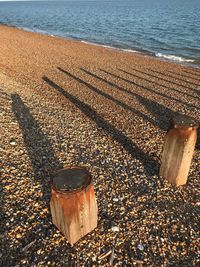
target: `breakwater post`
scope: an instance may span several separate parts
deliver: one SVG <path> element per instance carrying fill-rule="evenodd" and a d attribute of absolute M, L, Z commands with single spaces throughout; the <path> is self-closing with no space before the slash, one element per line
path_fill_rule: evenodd
<path fill-rule="evenodd" d="M 179 115 L 172 119 L 167 133 L 165 142 L 163 152 L 160 170 L 160 175 L 171 183 L 177 186 L 186 184 L 190 166 L 197 138 L 197 132 L 198 124 L 196 120 L 187 116 L 183 115 Z"/>
<path fill-rule="evenodd" d="M 66 237 L 70 244 L 76 243 L 79 239 L 93 230 L 97 225 L 97 216 L 98 212 L 94 189 L 91 176 L 85 167 L 67 167 L 55 173 L 52 178 L 52 182 L 51 197 L 50 205 L 52 217 L 53 222 L 62 233 Z"/>

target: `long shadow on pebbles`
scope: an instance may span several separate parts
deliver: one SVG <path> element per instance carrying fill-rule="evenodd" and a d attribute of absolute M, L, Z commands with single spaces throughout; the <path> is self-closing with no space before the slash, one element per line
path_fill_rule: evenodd
<path fill-rule="evenodd" d="M 42 199 L 45 207 L 49 207 L 50 190 L 49 181 L 50 173 L 54 170 L 62 167 L 59 161 L 55 155 L 49 139 L 43 131 L 38 123 L 34 118 L 25 104 L 18 94 L 11 94 L 12 104 L 12 110 L 15 115 L 18 122 L 23 135 L 23 139 L 31 162 L 35 180 L 41 184 L 41 190 L 43 193 Z M 47 217 L 40 218 L 40 214 L 36 210 L 37 216 L 37 223 L 30 221 L 30 230 L 27 230 L 25 235 L 18 239 L 19 243 L 17 246 L 10 246 L 10 239 L 0 240 L 0 249 L 1 247 L 1 241 L 4 249 L 2 259 L 0 256 L 0 266 L 21 266 L 21 259 L 27 258 L 29 262 L 30 266 L 32 266 L 31 262 L 34 262 L 35 257 L 37 257 L 36 251 L 41 244 L 41 240 L 43 240 L 51 236 L 52 224 L 50 218 L 50 213 L 47 214 Z M 27 253 L 23 252 L 23 248 L 35 240 L 35 243 Z M 25 208 L 24 202 L 22 202 L 20 208 L 21 209 Z M 0 217 L 2 220 L 2 215 Z"/>
<path fill-rule="evenodd" d="M 197 131 L 197 140 L 196 147 L 199 151 L 200 149 L 200 125 Z"/>
<path fill-rule="evenodd" d="M 115 98 L 111 95 L 103 91 L 89 83 L 83 80 L 69 72 L 60 68 L 57 69 L 61 71 L 63 71 L 62 72 L 80 83 L 84 85 L 90 90 L 108 99 L 113 102 L 119 106 L 123 107 L 124 109 L 132 112 L 138 116 L 143 118 L 145 120 L 150 122 L 154 125 L 157 126 L 156 122 L 148 116 L 144 114 L 138 110 L 117 99 Z M 93 74 L 88 71 L 87 72 L 82 68 L 79 69 L 91 75 L 96 78 L 98 77 L 100 79 L 97 75 Z M 101 78 L 103 81 L 108 83 L 107 80 Z M 113 83 L 110 83 L 108 84 L 113 86 Z M 126 91 L 125 89 L 122 91 Z M 134 96 L 136 95 L 135 93 Z"/>
<path fill-rule="evenodd" d="M 129 138 L 122 132 L 119 130 L 114 126 L 108 122 L 102 117 L 90 106 L 71 94 L 51 80 L 48 77 L 44 76 L 43 79 L 46 83 L 59 92 L 69 100 L 79 109 L 91 120 L 95 122 L 97 126 L 101 128 L 108 134 L 116 141 L 121 145 L 122 145 L 125 150 L 135 158 L 139 160 L 143 163 L 145 171 L 147 175 L 151 175 L 159 173 L 158 172 L 158 162 L 155 161 L 151 156 L 147 154 L 143 151 Z"/>
<path fill-rule="evenodd" d="M 119 90 L 127 91 L 127 93 L 128 93 L 136 97 L 141 104 L 148 110 L 150 111 L 150 112 L 155 118 L 154 120 L 158 126 L 162 129 L 166 131 L 168 127 L 169 119 L 179 114 L 177 111 L 173 111 L 165 106 L 157 102 L 142 96 L 133 92 L 131 92 L 126 89 L 123 89 L 118 87 Z M 120 79 L 135 86 L 137 86 L 145 90 L 149 90 L 150 89 L 142 85 L 137 84 L 133 81 L 128 80 L 123 77 L 110 72 L 102 69 L 98 69 L 102 72 L 110 76 L 115 78 Z"/>
<path fill-rule="evenodd" d="M 58 159 L 55 155 L 50 141 L 48 137 L 41 129 L 41 128 L 30 112 L 28 107 L 24 103 L 18 94 L 11 94 L 12 102 L 12 108 L 13 112 L 18 120 L 19 126 L 22 132 L 24 141 L 29 157 L 31 161 L 35 179 L 40 182 L 42 190 L 44 195 L 44 200 L 49 201 L 50 190 L 49 181 L 50 174 L 56 169 L 61 168 L 62 166 Z"/>

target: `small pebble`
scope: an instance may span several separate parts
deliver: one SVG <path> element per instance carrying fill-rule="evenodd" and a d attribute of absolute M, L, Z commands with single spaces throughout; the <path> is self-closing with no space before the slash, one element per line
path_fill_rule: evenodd
<path fill-rule="evenodd" d="M 140 243 L 141 244 L 138 244 L 137 248 L 142 251 L 144 250 L 144 246 Z"/>
<path fill-rule="evenodd" d="M 11 141 L 10 144 L 11 146 L 15 146 L 16 144 L 16 142 L 15 141 Z"/>
<path fill-rule="evenodd" d="M 117 226 L 112 226 L 111 228 L 113 232 L 119 232 L 120 230 L 121 229 Z"/>

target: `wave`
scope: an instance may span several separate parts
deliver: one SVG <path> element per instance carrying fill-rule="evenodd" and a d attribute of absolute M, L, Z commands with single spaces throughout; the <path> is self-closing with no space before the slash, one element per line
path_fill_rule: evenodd
<path fill-rule="evenodd" d="M 83 43 L 93 45 L 102 47 L 112 49 L 118 50 L 126 52 L 137 53 L 141 53 L 140 51 L 129 49 L 120 48 L 112 46 L 100 44 L 87 41 L 83 40 L 80 41 Z"/>
<path fill-rule="evenodd" d="M 82 43 L 93 45 L 102 47 L 106 48 L 119 50 L 119 48 L 117 48 L 107 45 L 100 44 L 98 43 L 94 43 L 89 41 L 81 40 Z"/>
<path fill-rule="evenodd" d="M 142 53 L 138 51 L 137 50 L 127 49 L 126 49 L 120 49 L 126 52 L 137 53 Z"/>
<path fill-rule="evenodd" d="M 183 58 L 183 57 L 172 55 L 168 54 L 156 53 L 155 54 L 157 57 L 167 59 L 171 61 L 182 62 L 189 62 L 187 63 L 192 62 L 190 63 L 195 62 L 195 60 Z"/>

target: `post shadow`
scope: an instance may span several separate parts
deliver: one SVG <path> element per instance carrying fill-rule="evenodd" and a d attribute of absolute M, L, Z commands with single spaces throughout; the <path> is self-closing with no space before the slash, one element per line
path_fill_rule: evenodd
<path fill-rule="evenodd" d="M 131 69 L 133 70 L 140 73 L 145 74 L 151 77 L 155 78 L 159 80 L 161 80 L 165 82 L 167 82 L 171 84 L 176 85 L 183 88 L 186 86 L 180 85 L 180 84 L 175 82 L 156 75 L 156 73 L 154 76 L 154 74 L 143 71 L 132 68 Z M 197 97 L 191 94 L 181 91 L 181 88 L 179 91 L 177 88 L 173 88 L 172 90 L 178 92 L 176 93 L 181 93 L 186 95 L 190 97 L 197 98 Z M 161 86 L 165 87 L 169 89 L 167 86 L 163 85 Z M 189 89 L 189 90 L 192 88 L 187 88 L 187 87 L 184 89 Z M 153 70 L 149 70 L 151 69 L 148 70 L 153 72 Z M 163 73 L 162 75 L 164 75 Z"/>
<path fill-rule="evenodd" d="M 151 114 L 155 116 L 156 118 L 156 122 L 160 128 L 166 131 L 168 129 L 168 125 L 171 118 L 179 114 L 178 112 L 173 111 L 166 107 L 152 100 L 146 98 L 138 94 L 131 92 L 131 94 L 135 96 L 141 104 L 151 112 Z M 100 69 L 103 72 L 109 75 L 114 77 L 125 81 L 131 84 L 133 84 L 146 90 L 149 90 L 145 86 L 136 84 L 132 81 L 130 81 L 122 77 L 107 71 Z"/>
<path fill-rule="evenodd" d="M 178 73 L 167 70 L 168 73 L 175 75 L 179 77 L 182 77 L 180 78 L 176 78 L 178 77 L 170 76 L 181 81 L 191 84 L 193 86 L 199 86 L 199 84 L 197 84 L 197 83 L 193 81 L 193 82 L 183 79 L 188 77 L 185 77 L 185 75 Z M 188 78 L 193 79 L 191 77 Z"/>
<path fill-rule="evenodd" d="M 1 253 L 2 243 L 1 245 L 3 239 L 3 235 L 5 231 L 5 224 L 6 216 L 4 208 L 5 200 L 5 196 L 2 184 L 1 182 L 0 187 L 0 251 Z M 1 175 L 2 177 L 2 172 Z M 1 264 L 1 259 L 0 262 Z"/>
<path fill-rule="evenodd" d="M 44 199 L 49 200 L 50 193 L 50 189 L 49 178 L 51 174 L 54 170 L 62 167 L 62 165 L 59 161 L 54 152 L 50 141 L 48 137 L 42 130 L 39 124 L 34 118 L 31 113 L 29 109 L 22 100 L 18 94 L 11 94 L 12 104 L 12 109 L 18 122 L 23 135 L 24 143 L 26 147 L 32 166 L 35 180 L 39 181 L 41 185 L 42 190 L 44 194 Z"/>
<path fill-rule="evenodd" d="M 4 207 L 4 203 L 5 195 L 3 185 L 4 184 L 3 179 L 3 171 L 0 170 L 0 176 L 2 179 L 2 181 L 0 183 L 0 235 L 4 233 L 4 224 L 3 224 L 5 217 Z M 0 89 L 0 97 L 6 99 L 10 100 L 10 95 Z M 1 236 L 0 238 L 0 246 L 1 244 Z M 0 109 L 1 111 L 1 106 Z M 0 247 L 1 249 L 1 245 Z"/>
<path fill-rule="evenodd" d="M 168 99 L 174 101 L 181 103 L 184 105 L 188 106 L 189 108 L 194 107 L 192 108 L 196 108 L 196 106 L 189 104 L 179 99 L 177 99 L 171 96 L 168 96 L 167 94 L 156 91 L 149 87 L 145 87 L 141 85 L 134 82 L 137 86 L 139 86 L 152 93 L 155 94 L 159 95 Z M 124 73 L 140 79 L 143 80 L 144 80 L 150 83 L 155 84 L 162 87 L 167 89 L 170 90 L 172 89 L 166 86 L 151 80 L 137 75 L 126 71 L 121 69 L 117 69 Z M 130 81 L 128 82 L 132 82 L 134 81 Z M 142 72 L 145 74 L 147 73 Z M 137 71 L 136 69 L 135 71 Z M 139 70 L 138 72 L 140 72 Z M 181 93 L 180 91 L 179 93 Z"/>
<path fill-rule="evenodd" d="M 152 89 L 153 88 L 147 87 L 146 86 L 146 90 L 154 94 L 159 95 L 173 101 L 175 101 L 184 105 L 190 108 L 197 108 L 197 107 L 191 104 L 189 104 L 185 102 L 182 100 L 175 98 L 164 93 L 162 93 Z M 172 91 L 172 89 L 165 85 L 163 85 L 154 81 L 149 80 L 151 79 L 144 78 L 130 72 L 120 69 L 118 69 L 124 73 L 140 79 L 146 81 L 150 83 L 155 84 Z M 194 98 L 196 97 L 192 96 L 190 97 L 194 97 Z M 137 85 L 140 86 L 140 84 Z M 137 71 L 136 69 L 135 71 Z M 144 74 L 146 74 L 145 72 Z M 180 91 L 179 93 L 181 93 Z"/>
<path fill-rule="evenodd" d="M 200 82 L 200 79 L 197 77 L 193 77 L 189 75 L 187 75 L 187 71 L 183 70 L 183 72 L 186 72 L 186 74 L 184 73 L 185 74 L 181 73 L 181 74 L 176 72 L 168 71 L 167 72 L 178 75 L 182 77 L 183 75 L 184 78 L 188 78 L 194 80 L 198 82 Z"/>
<path fill-rule="evenodd" d="M 42 130 L 39 124 L 34 118 L 31 113 L 29 109 L 18 94 L 11 94 L 12 106 L 12 110 L 18 122 L 23 136 L 23 140 L 25 145 L 31 162 L 34 175 L 34 179 L 41 184 L 41 190 L 43 193 L 43 198 L 45 206 L 49 208 L 50 192 L 50 186 L 49 179 L 51 172 L 58 168 L 61 168 L 62 166 L 58 159 L 55 155 L 49 139 Z M 25 253 L 28 253 L 28 257 L 30 261 L 32 261 L 38 247 L 37 242 L 31 248 L 29 252 L 23 252 L 23 248 L 31 242 L 38 239 L 37 235 L 39 232 L 41 238 L 45 238 L 51 234 L 52 225 L 49 212 L 45 218 L 42 218 L 40 223 L 32 226 L 31 231 L 28 230 L 24 236 L 18 240 L 19 244 L 15 246 L 10 247 L 9 240 L 2 241 L 6 253 L 3 253 L 3 257 L 0 260 L 0 266 L 8 266 L 9 261 L 9 266 L 13 266 L 20 265 L 21 259 L 25 258 Z M 25 208 L 23 202 L 20 207 L 16 207 L 19 209 Z M 15 255 L 15 257 L 10 258 L 11 255 Z M 0 197 L 2 197 L 1 190 L 0 192 Z M 38 218 L 40 215 L 38 213 Z M 1 246 L 1 239 L 0 244 Z"/>
<path fill-rule="evenodd" d="M 149 175 L 158 174 L 158 171 L 159 167 L 158 162 L 149 155 L 143 151 L 129 138 L 121 131 L 119 130 L 114 126 L 110 123 L 108 122 L 100 115 L 90 106 L 68 92 L 51 80 L 47 77 L 43 75 L 43 80 L 49 85 L 57 91 L 59 92 L 78 108 L 81 111 L 91 120 L 96 123 L 96 125 L 109 135 L 116 141 L 134 158 L 135 158 L 143 163 L 146 174 Z"/>
<path fill-rule="evenodd" d="M 199 78 L 200 72 L 200 71 L 186 70 L 184 69 L 183 71 L 188 74 L 196 76 L 198 75 Z"/>
<path fill-rule="evenodd" d="M 157 71 L 150 69 L 148 70 L 151 71 L 151 72 L 159 74 L 169 78 L 170 79 L 175 79 L 179 80 L 183 82 L 187 82 L 186 81 L 179 79 L 178 78 L 162 72 L 161 71 Z M 175 82 L 173 81 L 174 84 L 179 86 L 180 87 L 193 91 L 194 93 L 198 94 L 200 93 L 193 88 L 185 85 L 179 84 L 181 83 Z M 187 83 L 189 83 L 188 80 Z"/>
<path fill-rule="evenodd" d="M 197 129 L 197 142 L 196 142 L 196 149 L 200 150 L 200 126 L 198 127 L 198 129 Z M 200 125 L 200 124 L 199 124 Z"/>
<path fill-rule="evenodd" d="M 131 107 L 125 103 L 119 100 L 95 87 L 89 83 L 77 77 L 69 72 L 58 67 L 58 69 L 70 77 L 74 79 L 80 83 L 85 85 L 86 86 L 92 91 L 110 100 L 116 104 L 124 108 L 125 109 L 130 111 L 134 113 L 138 116 L 142 117 L 145 121 L 148 121 L 152 123 L 153 125 L 158 126 L 156 122 L 152 119 L 146 115 L 139 111 Z M 81 70 L 86 72 L 84 69 L 80 68 Z"/>

